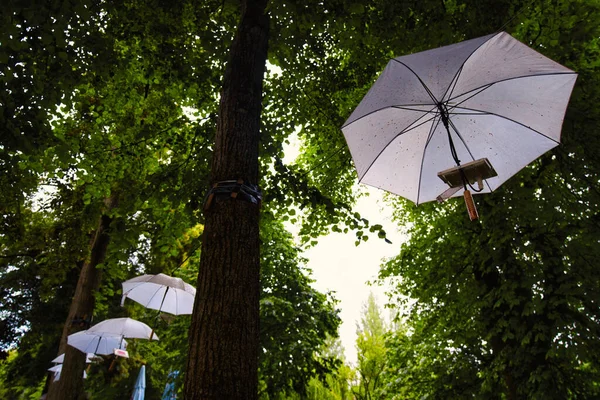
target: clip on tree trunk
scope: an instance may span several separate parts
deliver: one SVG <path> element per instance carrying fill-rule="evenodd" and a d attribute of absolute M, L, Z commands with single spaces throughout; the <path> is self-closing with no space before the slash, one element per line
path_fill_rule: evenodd
<path fill-rule="evenodd" d="M 222 181 L 214 184 L 207 194 L 204 204 L 204 211 L 208 210 L 215 198 L 230 198 L 244 200 L 253 204 L 261 205 L 262 195 L 257 185 L 249 184 L 244 183 L 243 179 L 238 179 L 237 181 L 233 180 Z"/>

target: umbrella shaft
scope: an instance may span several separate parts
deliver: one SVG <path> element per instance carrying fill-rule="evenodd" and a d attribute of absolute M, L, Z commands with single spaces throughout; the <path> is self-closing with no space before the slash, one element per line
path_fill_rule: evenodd
<path fill-rule="evenodd" d="M 438 111 L 439 109 L 441 119 L 443 124 L 446 129 L 448 136 L 450 150 L 453 158 L 457 166 L 460 166 L 460 160 L 459 160 L 453 140 L 451 136 L 450 127 L 451 124 L 447 107 L 442 101 L 437 104 Z M 453 128 L 456 132 L 456 129 L 452 123 Z M 465 188 L 466 190 L 466 183 Z"/>
<path fill-rule="evenodd" d="M 161 311 L 163 305 L 166 298 L 167 293 L 169 289 L 169 287 L 167 286 L 164 294 L 160 305 L 158 310 L 160 314 L 160 310 Z"/>
<path fill-rule="evenodd" d="M 443 102 L 439 102 L 437 105 L 441 118 L 443 124 L 448 131 L 449 133 L 449 114 L 446 106 Z"/>

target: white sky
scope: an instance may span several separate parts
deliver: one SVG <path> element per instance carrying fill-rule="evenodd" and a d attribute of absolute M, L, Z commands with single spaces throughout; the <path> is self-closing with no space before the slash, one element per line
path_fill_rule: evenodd
<path fill-rule="evenodd" d="M 397 225 L 391 221 L 391 208 L 383 202 L 383 190 L 361 185 L 370 194 L 359 200 L 355 210 L 372 225 L 381 224 L 392 244 L 378 238 L 376 233 L 368 233 L 369 240 L 355 247 L 356 235 L 352 230 L 347 233 L 332 233 L 325 237 L 319 238 L 319 243 L 302 254 L 308 259 L 308 267 L 313 270 L 312 278 L 315 279 L 314 287 L 321 292 L 333 291 L 337 300 L 342 322 L 339 332 L 347 361 L 356 365 L 357 357 L 355 345 L 357 324 L 361 318 L 361 311 L 371 292 L 375 295 L 383 317 L 388 320 L 388 313 L 384 308 L 387 299 L 386 288 L 374 285 L 370 286 L 366 283 L 376 278 L 383 259 L 398 255 L 402 239 L 397 230 Z M 284 163 L 291 163 L 297 157 L 300 146 L 297 137 L 291 137 L 289 145 L 285 147 Z M 286 228 L 293 233 L 298 229 L 288 224 Z"/>
<path fill-rule="evenodd" d="M 393 244 L 389 244 L 378 238 L 376 234 L 370 234 L 367 242 L 355 246 L 355 232 L 333 233 L 320 239 L 319 244 L 302 254 L 309 259 L 308 266 L 313 270 L 314 286 L 317 290 L 324 292 L 330 290 L 335 292 L 335 296 L 339 301 L 338 306 L 341 310 L 342 324 L 339 331 L 346 358 L 348 362 L 355 364 L 357 359 L 355 346 L 357 325 L 361 318 L 361 311 L 371 292 L 375 295 L 384 318 L 389 321 L 388 313 L 384 308 L 387 298 L 385 294 L 386 288 L 374 285 L 370 286 L 366 282 L 376 278 L 383 258 L 398 255 L 401 242 L 400 236 L 396 230 L 396 225 L 390 220 L 391 212 L 389 206 L 385 206 L 381 198 L 383 192 L 377 189 L 369 189 L 371 196 L 359 200 L 356 210 L 372 224 L 381 224 Z"/>

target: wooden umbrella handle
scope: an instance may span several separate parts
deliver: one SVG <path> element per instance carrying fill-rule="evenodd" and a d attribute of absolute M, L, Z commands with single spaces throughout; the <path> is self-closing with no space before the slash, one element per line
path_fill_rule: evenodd
<path fill-rule="evenodd" d="M 471 221 L 478 219 L 478 214 L 472 195 L 469 190 L 465 190 L 464 193 L 464 197 L 468 213 Z"/>

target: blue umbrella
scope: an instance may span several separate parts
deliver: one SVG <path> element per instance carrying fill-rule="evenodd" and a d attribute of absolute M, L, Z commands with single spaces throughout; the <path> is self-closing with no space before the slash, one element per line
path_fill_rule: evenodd
<path fill-rule="evenodd" d="M 146 383 L 145 372 L 145 365 L 142 365 L 135 384 L 134 386 L 134 390 L 131 397 L 131 400 L 144 400 L 145 394 Z"/>
<path fill-rule="evenodd" d="M 167 379 L 167 383 L 164 390 L 161 400 L 170 400 L 177 399 L 175 384 L 176 384 L 176 380 L 179 374 L 178 370 L 169 373 Z"/>

